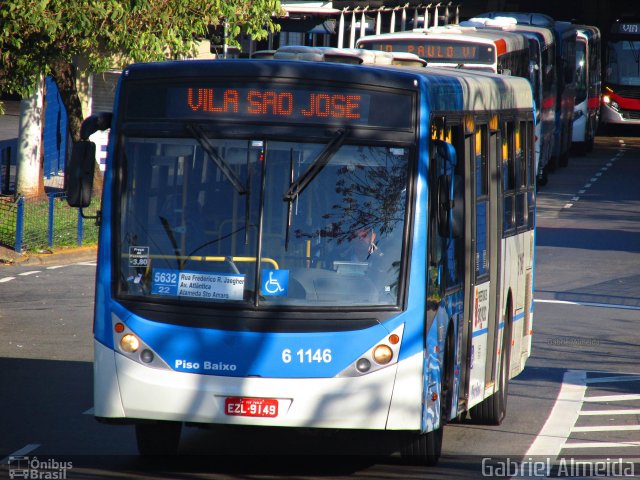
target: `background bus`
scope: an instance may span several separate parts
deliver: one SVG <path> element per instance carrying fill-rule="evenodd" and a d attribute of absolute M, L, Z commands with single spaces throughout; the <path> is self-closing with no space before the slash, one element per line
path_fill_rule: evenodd
<path fill-rule="evenodd" d="M 94 413 L 103 422 L 134 424 L 141 454 L 169 454 L 177 451 L 182 423 L 386 431 L 393 445 L 415 462 L 436 463 L 446 422 L 470 412 L 475 423 L 501 423 L 506 411 L 508 379 L 521 372 L 531 352 L 535 194 L 533 163 L 533 102 L 529 83 L 522 79 L 448 69 L 403 68 L 273 59 L 169 62 L 131 65 L 119 81 L 114 112 L 87 118 L 82 132 L 111 127 L 103 194 L 95 308 Z M 83 167 L 94 162 L 91 141 L 75 143 L 67 180 L 70 205 L 83 208 L 90 202 L 91 176 L 83 177 Z M 372 52 L 359 52 L 348 63 L 361 63 Z"/>
<path fill-rule="evenodd" d="M 583 154 L 592 151 L 597 128 L 599 124 L 601 96 L 601 38 L 599 29 L 594 26 L 576 25 L 577 30 L 576 53 L 576 93 L 573 124 L 573 136 L 572 140 L 574 149 L 579 153 Z"/>
<path fill-rule="evenodd" d="M 495 73 L 508 73 L 514 76 L 529 78 L 529 48 L 525 39 L 520 35 L 495 30 L 479 30 L 474 27 L 464 27 L 458 25 L 395 33 L 368 36 L 360 38 L 356 43 L 356 47 L 360 48 L 390 52 L 407 52 L 415 54 L 428 62 L 429 66 L 460 67 L 487 71 Z"/>
<path fill-rule="evenodd" d="M 555 43 L 552 31 L 549 28 L 518 24 L 516 19 L 505 17 L 498 17 L 494 19 L 486 18 L 473 18 L 460 24 L 474 26 L 478 28 L 497 29 L 517 33 L 524 36 L 529 43 L 529 62 L 528 78 L 531 82 L 536 108 L 536 139 L 535 144 L 537 181 L 539 185 L 545 185 L 548 180 L 547 166 L 553 153 L 555 122 L 555 107 L 557 87 L 555 51 Z"/>
<path fill-rule="evenodd" d="M 602 94 L 602 102 L 601 121 L 605 124 L 640 124 L 640 21 L 618 21 L 613 24 L 607 43 Z"/>
<path fill-rule="evenodd" d="M 557 83 L 555 131 L 553 154 L 548 164 L 548 170 L 553 171 L 559 166 L 567 166 L 572 140 L 573 117 L 575 101 L 575 68 L 576 62 L 575 57 L 576 29 L 570 22 L 557 21 L 545 14 L 520 12 L 489 12 L 476 16 L 489 18 L 502 17 L 508 17 L 515 18 L 518 24 L 522 24 L 546 27 L 553 31 L 556 45 L 556 61 Z"/>

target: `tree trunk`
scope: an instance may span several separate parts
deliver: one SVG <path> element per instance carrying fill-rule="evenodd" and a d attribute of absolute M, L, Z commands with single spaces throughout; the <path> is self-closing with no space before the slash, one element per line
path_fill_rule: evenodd
<path fill-rule="evenodd" d="M 63 59 L 59 59 L 51 64 L 52 70 L 51 75 L 58 88 L 61 99 L 67 111 L 68 125 L 69 132 L 73 142 L 81 141 L 80 134 L 81 126 L 84 119 L 80 100 L 76 83 L 76 70 L 75 66 Z M 94 169 L 94 180 L 93 187 L 94 195 L 101 195 L 103 184 L 103 176 L 100 170 L 97 160 Z"/>
<path fill-rule="evenodd" d="M 19 131 L 17 161 L 16 192 L 27 197 L 36 196 L 44 193 L 44 182 L 41 174 L 42 152 L 42 127 L 44 120 L 43 88 L 41 80 L 37 86 L 34 94 L 22 100 L 20 104 Z"/>

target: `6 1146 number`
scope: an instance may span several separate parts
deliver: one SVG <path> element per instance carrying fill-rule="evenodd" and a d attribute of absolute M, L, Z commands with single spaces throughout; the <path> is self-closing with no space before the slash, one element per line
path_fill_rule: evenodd
<path fill-rule="evenodd" d="M 294 353 L 293 353 L 291 349 L 284 349 L 282 352 L 282 361 L 287 364 L 297 359 L 298 363 L 330 363 L 332 360 L 332 354 L 331 349 L 300 349 Z"/>

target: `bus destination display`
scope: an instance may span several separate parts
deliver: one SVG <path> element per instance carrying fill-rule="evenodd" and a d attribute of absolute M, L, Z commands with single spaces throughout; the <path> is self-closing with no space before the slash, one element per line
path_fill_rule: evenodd
<path fill-rule="evenodd" d="M 366 48 L 371 49 L 389 52 L 403 52 L 412 53 L 417 55 L 428 62 L 448 62 L 493 64 L 495 60 L 494 55 L 495 50 L 493 46 L 484 44 L 465 43 L 445 40 L 423 40 L 403 39 L 394 41 L 365 42 Z"/>
<path fill-rule="evenodd" d="M 328 124 L 401 129 L 408 130 L 412 128 L 413 95 L 358 88 L 339 88 L 331 86 L 295 86 L 271 83 L 241 82 L 219 84 L 215 83 L 194 82 L 188 85 L 158 84 L 144 88 L 132 84 L 127 95 L 126 117 L 131 120 L 152 118 L 158 120 L 162 119 L 220 121 L 238 123 L 265 123 L 317 125 Z"/>
<path fill-rule="evenodd" d="M 330 119 L 345 119 L 357 122 L 367 123 L 370 99 L 368 94 L 344 94 L 331 92 L 296 90 L 281 90 L 250 88 L 186 88 L 186 105 L 191 111 L 204 113 L 229 115 L 277 117 L 285 119 L 289 118 Z"/>

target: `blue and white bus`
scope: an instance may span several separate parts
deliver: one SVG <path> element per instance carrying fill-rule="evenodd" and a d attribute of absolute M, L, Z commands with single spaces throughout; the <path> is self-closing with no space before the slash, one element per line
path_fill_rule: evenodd
<path fill-rule="evenodd" d="M 102 200 L 95 308 L 94 413 L 101 422 L 134 424 L 141 455 L 176 453 L 183 424 L 384 431 L 411 461 L 433 464 L 440 454 L 444 424 L 469 412 L 474 422 L 500 424 L 506 412 L 508 380 L 522 371 L 531 352 L 535 192 L 533 100 L 528 80 L 452 70 L 271 59 L 168 62 L 130 65 L 120 77 L 113 113 L 92 116 L 83 123 L 83 139 L 97 129 L 111 128 Z M 91 197 L 92 143 L 76 142 L 67 179 L 70 204 L 84 209 Z"/>

